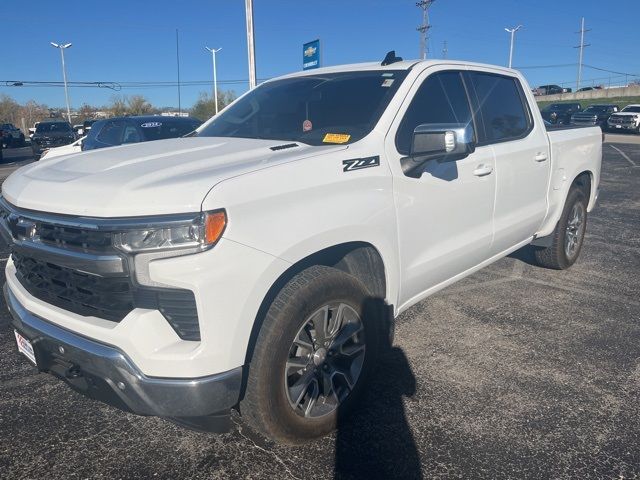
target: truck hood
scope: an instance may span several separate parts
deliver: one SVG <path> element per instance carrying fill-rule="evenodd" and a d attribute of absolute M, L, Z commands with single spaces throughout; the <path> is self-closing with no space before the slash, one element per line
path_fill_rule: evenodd
<path fill-rule="evenodd" d="M 614 113 L 610 116 L 619 116 L 624 117 L 631 116 L 635 117 L 636 116 L 640 116 L 640 112 L 618 112 Z"/>
<path fill-rule="evenodd" d="M 41 211 L 82 216 L 105 217 L 121 217 L 191 212 L 199 211 L 203 200 L 212 187 L 225 179 L 282 163 L 343 150 L 346 146 L 310 146 L 298 142 L 295 147 L 272 150 L 273 148 L 294 142 L 233 138 L 193 137 L 139 143 L 61 156 L 50 161 L 33 163 L 17 170 L 2 184 L 2 194 L 12 204 L 18 207 Z"/>

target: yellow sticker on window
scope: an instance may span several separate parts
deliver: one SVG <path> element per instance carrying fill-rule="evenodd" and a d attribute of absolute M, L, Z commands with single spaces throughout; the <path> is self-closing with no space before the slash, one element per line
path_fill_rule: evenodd
<path fill-rule="evenodd" d="M 348 134 L 342 134 L 328 133 L 324 136 L 323 141 L 325 143 L 333 143 L 340 144 L 348 142 L 351 136 Z"/>

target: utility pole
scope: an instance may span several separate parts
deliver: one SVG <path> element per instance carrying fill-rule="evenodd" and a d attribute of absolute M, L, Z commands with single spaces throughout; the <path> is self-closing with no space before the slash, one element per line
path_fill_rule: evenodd
<path fill-rule="evenodd" d="M 416 6 L 422 9 L 422 24 L 415 29 L 420 33 L 420 58 L 424 60 L 428 55 L 428 31 L 431 27 L 429 20 L 428 10 L 431 6 L 435 0 L 422 0 L 418 2 L 417 1 Z"/>
<path fill-rule="evenodd" d="M 517 32 L 521 27 L 522 29 L 522 25 L 517 25 L 519 26 L 509 29 L 510 28 L 505 28 L 505 32 L 506 31 L 511 34 L 510 35 L 510 43 L 509 60 L 508 67 L 512 69 L 513 50 L 514 46 L 514 42 L 515 32 Z"/>
<path fill-rule="evenodd" d="M 447 46 L 447 42 L 446 39 L 443 43 L 442 56 L 443 59 L 446 59 L 447 58 L 448 50 Z"/>
<path fill-rule="evenodd" d="M 217 83 L 216 60 L 216 53 L 223 49 L 221 48 L 216 49 L 210 48 L 205 46 L 205 49 L 212 53 L 213 71 L 213 96 L 215 100 L 215 110 L 216 116 L 218 113 L 218 104 Z"/>
<path fill-rule="evenodd" d="M 176 29 L 176 49 L 177 71 L 177 81 L 178 103 L 178 112 L 180 116 L 181 114 L 181 95 L 180 76 L 180 72 L 179 49 L 179 44 L 178 29 Z"/>
<path fill-rule="evenodd" d="M 61 54 L 62 64 L 63 78 L 65 94 L 66 105 L 67 115 L 68 122 L 71 123 L 70 106 L 68 91 L 68 87 L 66 73 L 65 59 L 64 54 L 64 50 L 72 46 L 72 43 L 63 44 L 59 44 L 52 42 L 49 43 L 54 47 L 59 49 Z"/>
<path fill-rule="evenodd" d="M 245 0 L 246 18 L 247 41 L 248 47 L 249 78 L 249 88 L 252 89 L 256 87 L 256 73 L 255 52 L 254 35 L 253 12 L 253 0 Z"/>
<path fill-rule="evenodd" d="M 585 30 L 585 20 L 582 16 L 581 23 L 581 28 L 579 32 L 574 32 L 580 34 L 580 45 L 573 47 L 579 49 L 579 57 L 578 72 L 576 86 L 576 91 L 579 90 L 581 82 L 582 77 L 583 55 L 583 51 L 585 47 L 590 46 L 590 44 L 584 44 L 584 36 L 585 32 L 591 31 L 589 30 L 591 29 Z"/>

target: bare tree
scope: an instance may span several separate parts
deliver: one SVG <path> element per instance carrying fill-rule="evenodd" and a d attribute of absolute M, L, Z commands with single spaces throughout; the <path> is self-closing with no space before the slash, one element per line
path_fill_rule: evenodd
<path fill-rule="evenodd" d="M 110 104 L 106 108 L 109 112 L 110 116 L 114 116 L 115 117 L 120 116 L 124 116 L 128 114 L 127 100 L 126 96 L 118 95 L 113 95 L 110 100 Z"/>
<path fill-rule="evenodd" d="M 144 96 L 140 95 L 134 95 L 128 98 L 127 97 L 128 113 L 130 115 L 142 115 L 156 113 L 156 110 L 151 104 Z"/>
<path fill-rule="evenodd" d="M 215 115 L 215 103 L 212 96 L 205 92 L 201 92 L 198 99 L 191 110 L 191 116 L 199 119 L 205 121 Z M 231 103 L 236 99 L 236 95 L 234 91 L 229 90 L 225 91 L 220 90 L 218 93 L 218 100 L 219 110 L 221 110 Z"/>

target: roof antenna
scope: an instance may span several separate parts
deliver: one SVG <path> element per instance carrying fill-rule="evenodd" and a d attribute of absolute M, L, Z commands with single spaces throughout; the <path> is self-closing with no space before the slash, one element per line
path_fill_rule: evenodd
<path fill-rule="evenodd" d="M 395 53 L 395 49 L 387 53 L 384 59 L 381 64 L 383 66 L 389 65 L 393 63 L 399 62 L 403 60 L 401 57 L 397 57 Z"/>

